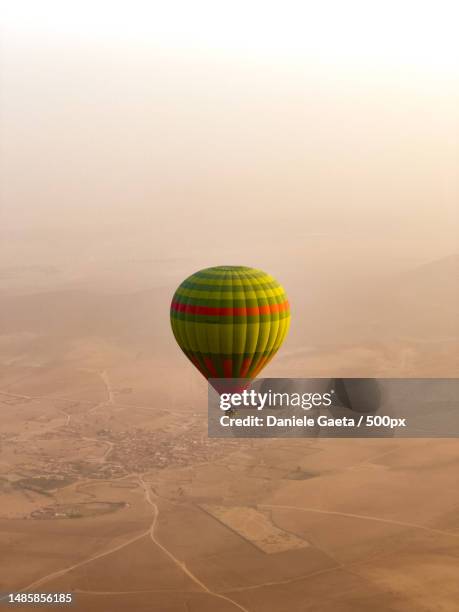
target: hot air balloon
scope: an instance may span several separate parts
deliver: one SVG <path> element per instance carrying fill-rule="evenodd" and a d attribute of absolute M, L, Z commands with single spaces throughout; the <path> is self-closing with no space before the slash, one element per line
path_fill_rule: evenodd
<path fill-rule="evenodd" d="M 260 270 L 243 266 L 218 266 L 201 270 L 191 275 L 180 284 L 173 297 L 170 312 L 172 331 L 181 349 L 206 379 L 230 379 L 235 378 L 254 379 L 273 357 L 286 337 L 290 321 L 289 303 L 283 288 L 273 277 Z"/>

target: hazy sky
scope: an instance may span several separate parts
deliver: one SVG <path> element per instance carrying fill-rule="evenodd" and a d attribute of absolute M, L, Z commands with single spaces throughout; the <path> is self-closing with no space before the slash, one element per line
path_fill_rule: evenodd
<path fill-rule="evenodd" d="M 233 244 L 251 237 L 280 233 L 287 239 L 314 234 L 423 237 L 437 242 L 446 251 L 457 248 L 459 186 L 459 58 L 456 32 L 459 10 L 454 2 L 220 2 L 23 2 L 17 0 L 3 3 L 1 78 L 1 221 L 4 238 L 44 231 L 69 233 L 85 231 L 118 241 L 132 235 L 132 242 L 152 244 L 169 253 L 191 246 L 199 239 L 213 242 L 233 235 Z"/>

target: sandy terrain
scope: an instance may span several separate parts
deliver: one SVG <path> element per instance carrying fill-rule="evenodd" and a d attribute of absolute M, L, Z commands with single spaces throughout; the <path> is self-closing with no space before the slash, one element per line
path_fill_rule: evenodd
<path fill-rule="evenodd" d="M 1 467 L 1 553 L 3 566 L 1 590 L 75 591 L 77 610 L 121 610 L 125 606 L 137 610 L 245 610 L 250 611 L 357 610 L 373 609 L 384 610 L 455 610 L 458 593 L 454 576 L 457 569 L 459 547 L 458 494 L 457 490 L 458 448 L 455 440 L 229 440 L 208 440 L 205 433 L 205 397 L 195 396 L 195 413 L 184 407 L 179 415 L 163 406 L 157 411 L 153 394 L 150 406 L 123 405 L 125 395 L 114 393 L 120 384 L 109 370 L 98 378 L 94 373 L 77 371 L 68 389 L 62 383 L 60 369 L 55 369 L 56 385 L 52 385 L 52 369 L 46 368 L 40 389 L 36 387 L 37 371 L 26 372 L 11 366 L 1 368 L 4 381 Z M 83 387 L 98 379 L 93 403 L 72 392 L 79 378 Z M 137 372 L 149 369 L 146 363 L 139 365 Z M 73 402 L 71 410 L 65 411 L 66 402 Z"/>

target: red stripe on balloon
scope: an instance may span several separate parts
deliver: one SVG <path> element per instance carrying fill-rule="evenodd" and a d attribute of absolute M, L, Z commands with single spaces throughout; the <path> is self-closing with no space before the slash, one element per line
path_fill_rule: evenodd
<path fill-rule="evenodd" d="M 289 304 L 287 300 L 285 302 L 278 304 L 277 303 L 251 307 L 214 307 L 186 304 L 178 302 L 172 302 L 171 309 L 177 312 L 181 312 L 189 314 L 224 316 L 248 316 L 278 313 L 286 311 L 289 309 Z"/>
<path fill-rule="evenodd" d="M 252 357 L 248 357 L 243 360 L 239 374 L 239 378 L 244 378 L 246 375 L 249 369 L 250 365 L 252 361 Z"/>
<path fill-rule="evenodd" d="M 205 356 L 204 359 L 205 364 L 209 371 L 211 375 L 211 377 L 218 378 L 218 374 L 213 363 L 212 362 L 210 358 Z"/>
<path fill-rule="evenodd" d="M 232 371 L 233 367 L 233 363 L 232 359 L 224 359 L 223 363 L 224 377 L 229 378 L 233 377 Z"/>

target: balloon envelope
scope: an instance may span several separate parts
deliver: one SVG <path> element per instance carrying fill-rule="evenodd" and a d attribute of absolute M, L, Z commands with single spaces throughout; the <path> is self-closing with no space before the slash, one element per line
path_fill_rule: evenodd
<path fill-rule="evenodd" d="M 198 271 L 183 281 L 177 289 L 171 303 L 170 316 L 173 333 L 181 349 L 206 378 L 254 378 L 276 353 L 287 334 L 290 321 L 290 308 L 284 289 L 273 277 L 260 270 L 243 266 L 219 266 Z"/>

